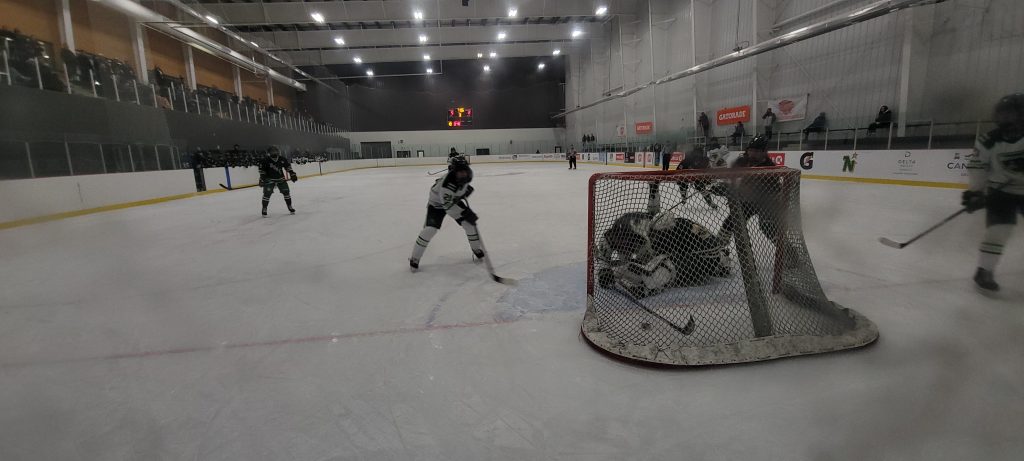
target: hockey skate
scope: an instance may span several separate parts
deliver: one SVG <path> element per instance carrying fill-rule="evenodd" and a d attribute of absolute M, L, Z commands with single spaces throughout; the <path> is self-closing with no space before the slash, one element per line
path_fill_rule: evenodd
<path fill-rule="evenodd" d="M 290 213 L 290 214 L 294 215 L 296 212 L 295 208 L 289 207 L 288 210 Z"/>
<path fill-rule="evenodd" d="M 995 281 L 993 273 L 985 269 L 979 267 L 977 270 L 973 280 L 974 280 L 977 290 L 983 294 L 988 295 L 994 295 L 998 293 L 1000 289 L 999 284 Z"/>
<path fill-rule="evenodd" d="M 410 258 L 409 261 L 410 266 L 410 270 L 413 272 L 417 272 L 419 268 L 419 260 L 414 258 Z"/>
<path fill-rule="evenodd" d="M 267 209 L 265 208 L 263 208 L 261 212 L 262 216 L 263 217 L 267 217 L 268 215 Z"/>
<path fill-rule="evenodd" d="M 480 250 L 473 250 L 474 260 L 474 262 L 479 262 L 483 260 L 485 256 L 485 255 L 484 251 Z"/>

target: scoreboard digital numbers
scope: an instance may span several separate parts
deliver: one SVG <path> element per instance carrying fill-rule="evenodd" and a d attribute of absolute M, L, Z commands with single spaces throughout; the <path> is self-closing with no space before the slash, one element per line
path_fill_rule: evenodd
<path fill-rule="evenodd" d="M 471 127 L 473 122 L 473 109 L 465 107 L 457 107 L 453 108 L 449 108 L 447 115 L 447 126 L 450 128 L 456 128 Z"/>

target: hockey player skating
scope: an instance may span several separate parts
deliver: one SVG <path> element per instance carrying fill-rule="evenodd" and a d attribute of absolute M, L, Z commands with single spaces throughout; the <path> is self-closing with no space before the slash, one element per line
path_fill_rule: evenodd
<path fill-rule="evenodd" d="M 258 167 L 260 175 L 259 183 L 263 189 L 262 206 L 262 214 L 265 218 L 268 214 L 267 210 L 274 187 L 277 187 L 283 196 L 289 212 L 293 214 L 297 211 L 293 208 L 290 190 L 287 180 L 289 179 L 293 182 L 297 182 L 298 178 L 288 159 L 281 155 L 280 150 L 275 146 L 271 146 L 265 156 L 261 159 Z"/>
<path fill-rule="evenodd" d="M 437 179 L 430 190 L 425 224 L 416 240 L 409 262 L 412 270 L 418 269 L 420 260 L 431 240 L 441 226 L 446 214 L 454 219 L 465 231 L 474 256 L 479 259 L 483 259 L 485 255 L 476 226 L 477 216 L 464 200 L 474 191 L 470 183 L 473 178 L 473 173 L 467 161 L 461 157 L 453 157 L 448 172 L 444 177 Z"/>
<path fill-rule="evenodd" d="M 979 136 L 968 164 L 970 178 L 969 189 L 963 193 L 963 205 L 971 212 L 986 208 L 986 231 L 980 247 L 980 254 L 974 280 L 979 290 L 989 293 L 998 292 L 1000 288 L 994 277 L 994 272 L 1016 222 L 1018 213 L 1024 214 L 1024 94 L 1018 93 L 1004 97 L 996 104 L 994 116 L 997 128 L 986 134 Z"/>
<path fill-rule="evenodd" d="M 706 148 L 706 154 L 709 160 L 710 168 L 723 168 L 728 167 L 727 157 L 730 152 L 727 147 L 723 146 L 716 141 L 712 141 Z"/>
<path fill-rule="evenodd" d="M 730 196 L 729 207 L 740 207 L 743 223 L 739 222 L 738 214 L 731 211 L 722 226 L 718 236 L 723 240 L 730 241 L 740 225 L 745 225 L 752 217 L 757 216 L 759 227 L 766 238 L 771 242 L 778 242 L 785 223 L 781 212 L 784 206 L 781 185 L 777 179 L 753 177 L 736 183 L 730 187 L 723 183 L 714 185 L 711 190 L 718 195 Z M 768 139 L 763 135 L 757 135 L 751 141 L 742 155 L 733 163 L 732 168 L 764 167 L 777 166 L 767 155 Z M 796 262 L 796 251 L 783 242 L 788 247 L 782 248 L 787 267 L 792 267 Z"/>
<path fill-rule="evenodd" d="M 702 147 L 695 147 L 691 152 L 687 154 L 681 162 L 677 165 L 677 170 L 702 170 L 710 168 L 711 164 Z M 708 189 L 709 184 L 714 181 L 704 180 L 695 180 L 692 185 L 702 196 L 709 207 L 713 209 L 718 209 L 719 207 L 713 200 Z M 682 181 L 677 183 L 684 205 L 687 200 L 690 183 Z"/>

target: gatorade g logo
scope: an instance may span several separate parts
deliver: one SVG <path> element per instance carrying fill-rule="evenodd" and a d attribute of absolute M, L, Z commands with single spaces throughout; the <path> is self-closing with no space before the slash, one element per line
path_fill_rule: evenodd
<path fill-rule="evenodd" d="M 809 170 L 813 168 L 813 156 L 814 156 L 813 152 L 805 152 L 800 158 L 800 164 L 801 168 L 805 170 Z"/>

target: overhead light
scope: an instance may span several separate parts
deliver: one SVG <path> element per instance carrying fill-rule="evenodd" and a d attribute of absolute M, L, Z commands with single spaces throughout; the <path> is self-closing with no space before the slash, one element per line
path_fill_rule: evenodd
<path fill-rule="evenodd" d="M 433 69 L 431 68 L 427 68 L 426 71 L 428 74 L 432 74 L 433 73 Z"/>
<path fill-rule="evenodd" d="M 553 49 L 552 55 L 556 56 L 560 55 L 560 49 L 555 49 L 554 51 Z"/>
<path fill-rule="evenodd" d="M 477 54 L 477 58 L 481 58 L 483 57 L 483 53 L 478 52 Z"/>
<path fill-rule="evenodd" d="M 422 43 L 426 42 L 428 39 L 427 35 L 422 34 L 420 35 L 419 36 L 419 42 Z"/>
<path fill-rule="evenodd" d="M 210 22 L 214 24 L 219 24 L 219 21 L 214 17 L 210 15 L 206 15 L 205 18 Z"/>
<path fill-rule="evenodd" d="M 374 76 L 374 74 L 373 70 L 367 70 L 366 73 L 367 76 Z"/>
<path fill-rule="evenodd" d="M 254 41 L 250 41 L 251 44 L 256 47 L 259 48 L 259 45 Z"/>
<path fill-rule="evenodd" d="M 574 38 L 576 38 L 582 35 L 583 34 L 582 30 L 578 29 L 576 29 L 572 31 L 571 36 Z"/>
<path fill-rule="evenodd" d="M 489 53 L 489 57 L 491 58 L 495 58 L 497 57 L 497 53 L 492 51 Z"/>
<path fill-rule="evenodd" d="M 518 13 L 518 10 L 515 8 L 509 8 L 508 13 L 508 17 L 516 17 Z"/>
<path fill-rule="evenodd" d="M 344 39 L 343 38 L 339 36 L 334 38 L 334 42 L 338 45 L 344 45 L 345 43 Z"/>
<path fill-rule="evenodd" d="M 601 16 L 605 14 L 607 11 L 607 7 L 603 6 L 601 6 L 596 9 L 595 13 L 597 16 Z"/>
<path fill-rule="evenodd" d="M 543 69 L 545 68 L 545 64 L 544 63 L 540 63 L 539 65 L 538 63 L 538 69 Z"/>
<path fill-rule="evenodd" d="M 317 12 L 313 12 L 312 14 L 311 12 L 311 18 L 316 22 L 322 24 L 326 21 L 324 17 L 321 13 Z"/>
<path fill-rule="evenodd" d="M 358 64 L 363 62 L 361 58 L 357 56 L 353 58 L 354 62 Z"/>
<path fill-rule="evenodd" d="M 485 65 L 484 64 L 483 69 L 485 72 L 490 72 L 491 69 L 489 65 Z"/>
<path fill-rule="evenodd" d="M 430 60 L 431 58 L 429 54 L 424 54 L 423 57 L 424 60 Z"/>
<path fill-rule="evenodd" d="M 507 36 L 505 32 L 503 31 L 502 31 L 498 33 L 497 38 L 499 40 L 504 40 L 506 37 Z"/>
<path fill-rule="evenodd" d="M 423 19 L 423 15 L 422 11 L 418 10 L 415 10 L 413 14 L 414 14 L 414 18 L 418 20 L 422 20 Z"/>

